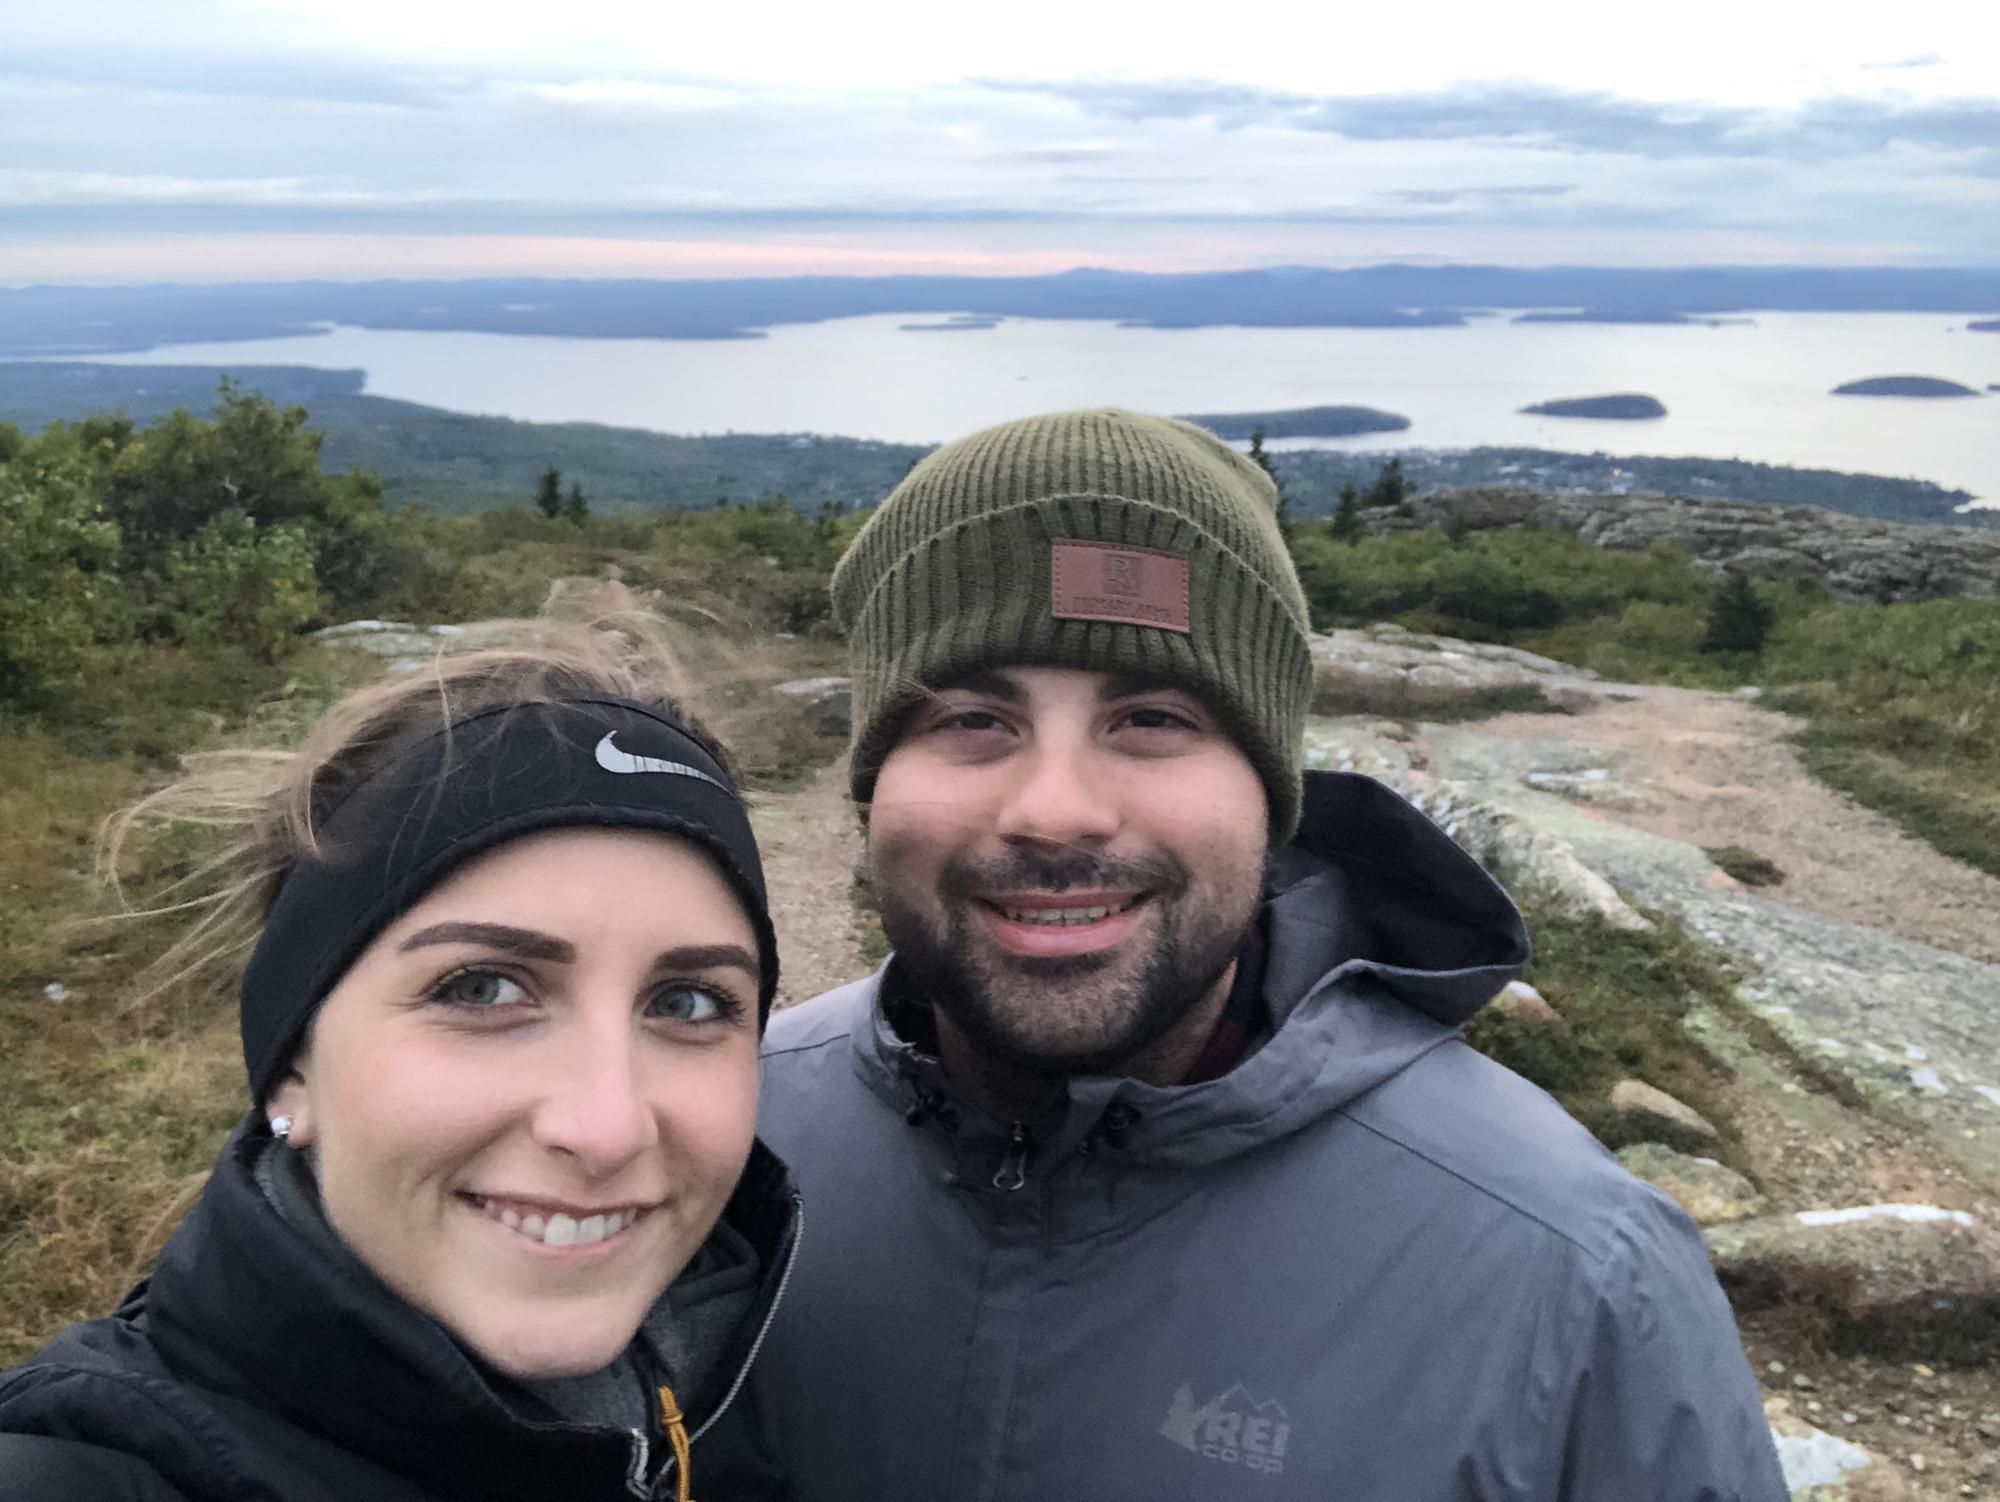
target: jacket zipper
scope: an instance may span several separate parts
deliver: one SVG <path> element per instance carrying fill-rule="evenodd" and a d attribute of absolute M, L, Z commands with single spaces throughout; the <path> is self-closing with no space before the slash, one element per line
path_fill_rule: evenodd
<path fill-rule="evenodd" d="M 632 1442 L 632 1459 L 628 1469 L 626 1488 L 634 1497 L 649 1498 L 653 1495 L 646 1474 L 650 1448 L 647 1436 L 643 1430 L 635 1428 L 630 1431 Z"/>
<path fill-rule="evenodd" d="M 1032 1144 L 1026 1125 L 1018 1121 L 1011 1125 L 1006 1149 L 991 1181 L 994 1188 L 1006 1192 L 1015 1192 L 1024 1186 L 1027 1163 Z"/>
<path fill-rule="evenodd" d="M 690 1446 L 708 1432 L 739 1394 L 766 1338 L 792 1276 L 804 1227 L 803 1207 L 795 1197 L 792 1221 L 793 1233 L 779 1281 L 747 1355 L 739 1366 L 732 1384 L 707 1419 L 689 1437 Z M 674 1461 L 669 1457 L 648 1489 L 644 1481 L 644 1465 L 649 1447 L 644 1432 L 634 1430 L 635 1466 L 628 1479 L 628 1488 L 640 1497 L 655 1498 L 665 1495 L 664 1488 L 672 1473 Z"/>

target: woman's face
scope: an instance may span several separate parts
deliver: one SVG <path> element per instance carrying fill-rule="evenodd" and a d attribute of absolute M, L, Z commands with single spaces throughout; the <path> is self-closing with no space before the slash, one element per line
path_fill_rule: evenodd
<path fill-rule="evenodd" d="M 649 1308 L 709 1233 L 741 1173 L 752 1141 L 757 1095 L 757 944 L 750 920 L 715 866 L 695 845 L 657 832 L 568 828 L 519 838 L 466 863 L 378 936 L 326 998 L 293 1074 L 272 1096 L 267 1110 L 293 1117 L 292 1145 L 314 1149 L 317 1179 L 330 1224 L 388 1286 L 501 1371 L 525 1378 L 600 1370 L 625 1348 Z"/>

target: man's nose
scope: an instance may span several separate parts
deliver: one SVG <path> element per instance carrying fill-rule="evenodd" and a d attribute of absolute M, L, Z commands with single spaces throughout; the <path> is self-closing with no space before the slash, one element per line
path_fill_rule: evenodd
<path fill-rule="evenodd" d="M 531 1129 L 538 1145 L 570 1159 L 578 1171 L 594 1178 L 614 1173 L 659 1140 L 659 1124 L 643 1087 L 642 1039 L 637 1036 L 627 1003 L 622 1000 L 614 1015 L 576 1018 L 540 1064 L 551 1072 L 544 1078 Z"/>
<path fill-rule="evenodd" d="M 1069 846 L 1101 846 L 1117 833 L 1122 820 L 1117 769 L 1087 747 L 1054 740 L 1034 745 L 1019 761 L 1018 773 L 1001 808 L 997 831 L 1003 839 Z"/>

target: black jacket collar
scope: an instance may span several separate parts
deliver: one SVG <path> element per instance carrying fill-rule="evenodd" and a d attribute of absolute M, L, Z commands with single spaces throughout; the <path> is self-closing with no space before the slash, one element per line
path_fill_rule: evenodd
<path fill-rule="evenodd" d="M 278 1413 L 287 1420 L 446 1494 L 533 1500 L 559 1495 L 610 1496 L 629 1486 L 637 1466 L 654 1475 L 667 1454 L 655 1414 L 644 1437 L 565 1422 L 516 1385 L 477 1362 L 438 1323 L 405 1304 L 333 1237 L 302 1234 L 284 1219 L 255 1179 L 257 1157 L 272 1146 L 254 1113 L 234 1131 L 198 1206 L 168 1244 L 151 1278 L 131 1294 L 122 1313 L 142 1319 L 159 1354 L 184 1376 Z M 796 1236 L 796 1198 L 783 1165 L 759 1143 L 724 1216 L 758 1252 L 763 1278 L 755 1304 L 705 1391 L 684 1405 L 691 1433 L 700 1429 L 732 1391 L 777 1297 Z"/>

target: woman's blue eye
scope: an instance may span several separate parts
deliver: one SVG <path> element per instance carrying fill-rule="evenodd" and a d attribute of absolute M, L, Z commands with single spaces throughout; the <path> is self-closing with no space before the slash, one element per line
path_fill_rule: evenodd
<path fill-rule="evenodd" d="M 730 1015 L 734 1010 L 733 1004 L 715 993 L 698 987 L 678 985 L 666 988 L 656 994 L 651 1010 L 654 1015 L 685 1022 L 708 1022 Z"/>
<path fill-rule="evenodd" d="M 441 1002 L 475 1008 L 489 1008 L 515 1004 L 527 998 L 520 984 L 497 972 L 472 970 L 446 977 L 433 992 L 433 998 Z"/>

